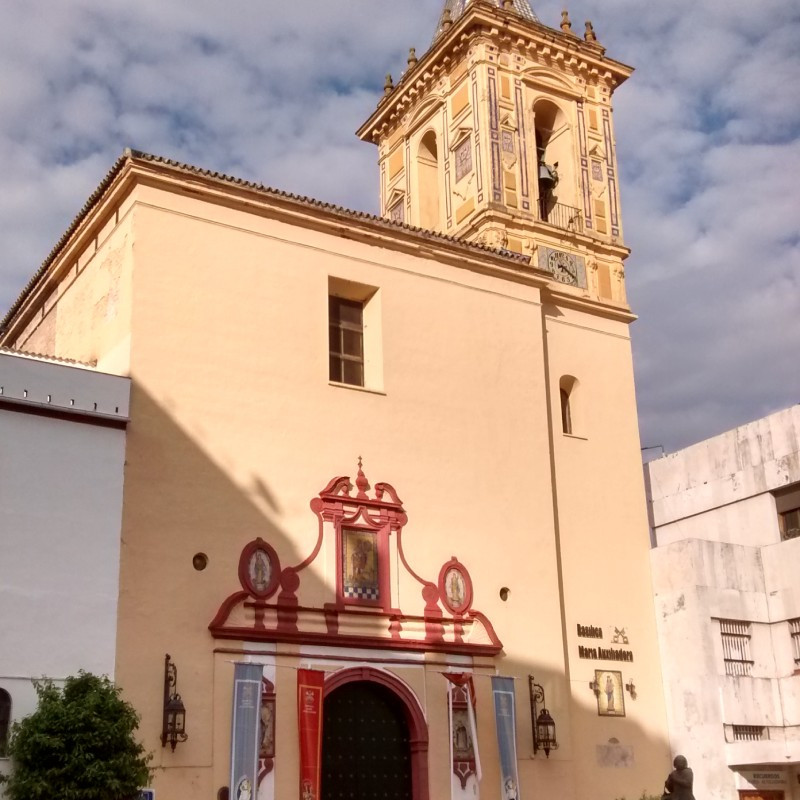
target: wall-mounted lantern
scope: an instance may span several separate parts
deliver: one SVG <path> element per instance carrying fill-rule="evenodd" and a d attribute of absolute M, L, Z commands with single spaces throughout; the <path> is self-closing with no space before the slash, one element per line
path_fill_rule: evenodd
<path fill-rule="evenodd" d="M 600 693 L 600 687 L 598 682 L 593 680 L 589 682 L 589 686 L 595 695 L 599 697 Z"/>
<path fill-rule="evenodd" d="M 632 678 L 631 678 L 629 682 L 625 684 L 625 688 L 630 694 L 632 699 L 635 700 L 637 695 L 636 687 Z"/>
<path fill-rule="evenodd" d="M 543 750 L 548 759 L 550 751 L 558 748 L 556 736 L 556 723 L 545 706 L 545 696 L 543 688 L 540 684 L 535 683 L 534 676 L 529 675 L 529 686 L 533 734 L 533 744 L 534 756 L 539 750 Z M 542 706 L 537 714 L 538 703 Z"/>
<path fill-rule="evenodd" d="M 185 724 L 186 710 L 180 696 L 177 692 L 177 669 L 169 654 L 165 654 L 163 711 L 161 740 L 163 748 L 169 743 L 174 752 L 177 743 L 187 741 L 188 737 L 185 731 Z"/>

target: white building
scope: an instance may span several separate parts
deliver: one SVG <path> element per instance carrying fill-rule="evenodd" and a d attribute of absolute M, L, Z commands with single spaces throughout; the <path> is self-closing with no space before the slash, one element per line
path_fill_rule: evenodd
<path fill-rule="evenodd" d="M 6 773 L 11 765 L 5 756 L 9 723 L 35 711 L 36 695 L 32 680 L 45 676 L 57 681 L 82 670 L 114 676 L 123 472 L 130 389 L 130 379 L 95 372 L 92 368 L 0 350 L 0 632 L 0 773 Z"/>
<path fill-rule="evenodd" d="M 765 800 L 798 800 L 800 796 L 800 489 L 800 404 L 649 463 L 646 472 L 655 547 L 652 552 L 653 575 L 672 750 L 686 755 L 695 771 L 695 795 L 703 800 L 758 798 Z"/>

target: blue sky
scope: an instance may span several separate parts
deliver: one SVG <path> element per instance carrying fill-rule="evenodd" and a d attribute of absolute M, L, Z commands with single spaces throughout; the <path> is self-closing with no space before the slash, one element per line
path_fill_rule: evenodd
<path fill-rule="evenodd" d="M 377 211 L 376 151 L 353 135 L 377 103 L 386 72 L 402 73 L 409 45 L 422 54 L 432 38 L 443 0 L 308 0 L 282 4 L 272 0 L 139 0 L 136 4 L 119 0 L 2 0 L 0 22 L 0 307 L 7 308 L 126 145 L 362 210 Z M 636 0 L 582 0 L 568 5 L 576 31 L 589 18 L 608 54 L 638 69 L 618 91 L 614 102 L 626 243 L 634 250 L 626 268 L 630 304 L 639 317 L 633 332 L 642 443 L 675 449 L 800 401 L 800 56 L 800 5 L 794 0 L 674 0 L 646 4 Z M 563 2 L 532 3 L 543 23 L 557 27 Z"/>

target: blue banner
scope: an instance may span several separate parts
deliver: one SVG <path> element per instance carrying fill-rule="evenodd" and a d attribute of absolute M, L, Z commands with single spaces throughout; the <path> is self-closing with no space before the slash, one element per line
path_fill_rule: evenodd
<path fill-rule="evenodd" d="M 232 722 L 230 800 L 255 800 L 257 795 L 258 773 L 258 762 L 260 742 L 259 730 L 261 693 L 263 666 L 259 664 L 235 663 Z"/>
<path fill-rule="evenodd" d="M 501 788 L 500 797 L 504 800 L 520 800 L 519 786 L 517 766 L 515 702 L 514 682 L 512 678 L 492 676 L 492 687 L 500 765 Z"/>

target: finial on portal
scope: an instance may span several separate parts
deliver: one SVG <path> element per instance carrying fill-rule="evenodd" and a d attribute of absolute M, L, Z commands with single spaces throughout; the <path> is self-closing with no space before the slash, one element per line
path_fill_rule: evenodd
<path fill-rule="evenodd" d="M 392 76 L 390 73 L 387 73 L 384 86 L 384 94 L 387 95 L 391 94 L 394 88 Z"/>
<path fill-rule="evenodd" d="M 502 0 L 502 6 L 503 10 L 513 10 L 514 3 L 513 0 Z"/>
<path fill-rule="evenodd" d="M 443 32 L 449 30 L 452 25 L 452 18 L 451 13 L 449 8 L 446 8 L 443 13 L 441 23 L 441 28 Z"/>
<path fill-rule="evenodd" d="M 407 61 L 409 68 L 413 68 L 417 64 L 418 60 L 416 54 L 415 48 L 411 47 L 409 50 L 408 60 Z"/>
<path fill-rule="evenodd" d="M 568 10 L 564 9 L 561 13 L 561 21 L 560 26 L 563 31 L 568 34 L 575 35 L 572 30 L 572 24 L 569 15 Z"/>
<path fill-rule="evenodd" d="M 593 28 L 592 22 L 587 20 L 585 23 L 585 30 L 584 37 L 585 41 L 595 43 L 597 42 L 597 37 Z"/>
<path fill-rule="evenodd" d="M 359 454 L 358 461 L 358 471 L 355 483 L 358 490 L 358 498 L 362 499 L 367 497 L 366 491 L 369 487 L 369 483 L 362 469 L 362 458 Z"/>

